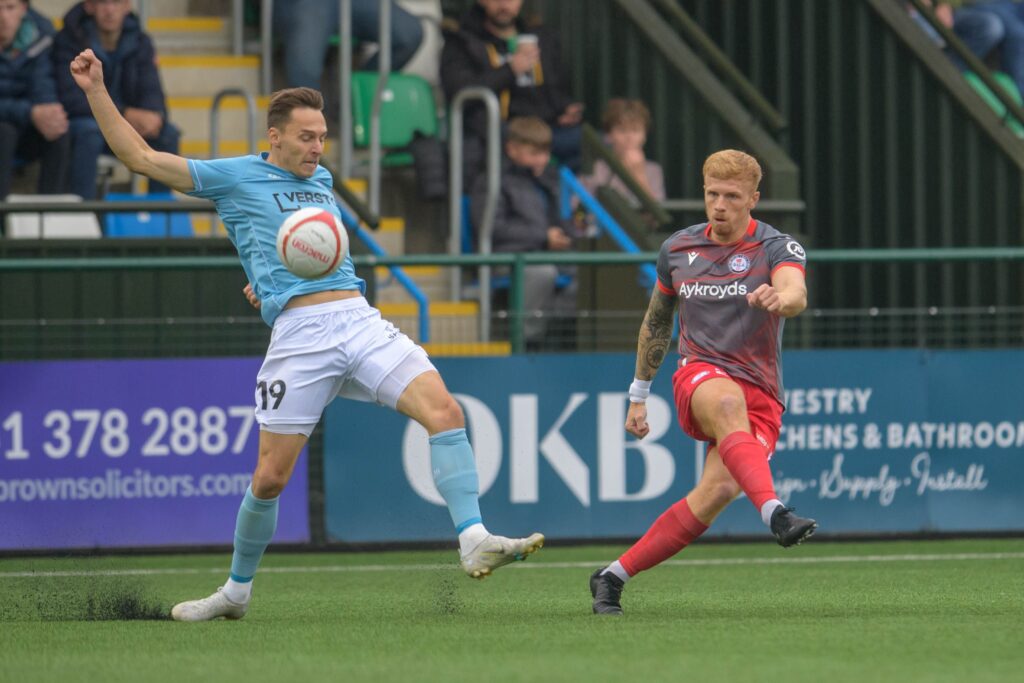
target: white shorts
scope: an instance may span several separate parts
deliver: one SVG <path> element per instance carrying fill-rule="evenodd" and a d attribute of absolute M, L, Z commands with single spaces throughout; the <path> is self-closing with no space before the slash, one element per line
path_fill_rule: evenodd
<path fill-rule="evenodd" d="M 275 321 L 268 350 L 257 378 L 255 416 L 262 429 L 273 433 L 310 435 L 326 406 L 337 396 L 381 404 L 395 409 L 400 396 L 416 376 L 435 369 L 424 350 L 382 317 L 362 296 L 349 299 L 284 310 Z"/>

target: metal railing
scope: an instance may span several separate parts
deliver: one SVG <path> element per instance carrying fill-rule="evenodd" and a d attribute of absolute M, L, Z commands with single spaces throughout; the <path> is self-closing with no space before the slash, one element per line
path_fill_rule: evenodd
<path fill-rule="evenodd" d="M 547 264 L 566 265 L 603 265 L 652 264 L 658 255 L 653 252 L 627 253 L 557 253 L 546 252 L 521 254 L 411 255 L 386 257 L 372 256 L 357 256 L 353 258 L 356 266 L 406 266 L 435 265 L 445 267 L 459 267 L 487 265 L 509 267 L 511 274 L 510 301 L 510 339 L 513 352 L 522 352 L 525 348 L 523 332 L 523 288 L 526 266 Z M 38 258 L 0 259 L 0 273 L 11 272 L 97 270 L 141 270 L 210 269 L 237 268 L 237 256 L 221 257 L 76 258 Z M 942 248 L 880 250 L 852 249 L 809 251 L 809 260 L 813 263 L 848 263 L 860 265 L 875 263 L 915 263 L 923 261 L 946 263 L 969 261 L 1024 262 L 1024 247 L 1004 248 L 977 248 L 958 249 Z M 914 311 L 927 317 L 937 317 L 944 309 L 926 308 Z M 817 314 L 809 312 L 795 320 L 829 317 L 829 313 Z M 985 306 L 980 312 L 998 313 L 1003 309 Z M 793 330 L 790 338 L 800 341 L 799 330 Z"/>
<path fill-rule="evenodd" d="M 567 167 L 562 167 L 560 171 L 561 187 L 561 209 L 563 218 L 568 218 L 572 211 L 572 198 L 576 197 L 584 208 L 593 215 L 600 230 L 612 239 L 622 252 L 636 254 L 642 251 L 623 229 L 605 209 L 583 186 L 573 173 Z M 641 267 L 642 277 L 642 283 L 645 288 L 650 288 L 654 286 L 657 276 L 655 267 L 650 263 L 643 263 Z"/>
<path fill-rule="evenodd" d="M 228 88 L 220 91 L 215 95 L 211 104 L 210 115 L 210 155 L 212 159 L 218 155 L 219 141 L 219 111 L 223 100 L 229 97 L 237 97 L 244 100 L 246 107 L 248 140 L 249 144 L 247 154 L 254 154 L 257 149 L 256 124 L 256 102 L 252 95 L 245 88 Z"/>
<path fill-rule="evenodd" d="M 492 252 L 492 234 L 495 209 L 500 188 L 500 167 L 501 155 L 499 102 L 492 90 L 482 87 L 470 87 L 459 91 L 451 104 L 449 142 L 449 254 L 455 256 L 462 252 L 463 198 L 463 125 L 465 104 L 471 100 L 483 101 L 487 115 L 487 137 L 486 162 L 487 192 L 481 225 L 477 227 L 479 253 L 486 255 Z M 480 337 L 485 342 L 490 340 L 491 280 L 491 264 L 485 262 L 480 269 L 478 299 L 481 312 Z M 453 300 L 462 300 L 462 275 L 460 269 L 452 269 L 450 285 Z"/>

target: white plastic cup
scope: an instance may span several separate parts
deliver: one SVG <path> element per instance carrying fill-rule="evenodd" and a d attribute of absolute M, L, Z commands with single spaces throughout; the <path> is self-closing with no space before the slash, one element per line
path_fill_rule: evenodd
<path fill-rule="evenodd" d="M 534 45 L 534 46 L 538 44 L 538 36 L 534 34 L 519 34 L 516 38 L 517 50 L 519 45 Z"/>

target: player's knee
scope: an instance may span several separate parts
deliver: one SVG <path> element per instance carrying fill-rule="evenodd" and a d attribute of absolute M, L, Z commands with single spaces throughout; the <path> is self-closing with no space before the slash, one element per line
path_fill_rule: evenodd
<path fill-rule="evenodd" d="M 461 408 L 455 399 L 450 394 L 446 394 L 431 405 L 425 416 L 425 426 L 431 434 L 463 427 L 465 423 L 464 416 Z"/>
<path fill-rule="evenodd" d="M 739 485 L 730 477 L 723 476 L 710 479 L 701 479 L 697 486 L 701 499 L 706 501 L 709 507 L 719 511 L 733 501 L 740 492 Z"/>
<path fill-rule="evenodd" d="M 253 493 L 257 498 L 268 499 L 276 497 L 284 490 L 289 478 L 289 473 L 281 469 L 262 463 L 256 468 L 251 485 Z"/>

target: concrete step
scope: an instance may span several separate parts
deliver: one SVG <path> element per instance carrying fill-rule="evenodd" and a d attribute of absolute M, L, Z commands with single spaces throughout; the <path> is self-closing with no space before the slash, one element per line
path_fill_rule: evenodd
<path fill-rule="evenodd" d="M 255 96 L 259 96 L 259 77 L 260 57 L 253 55 L 238 56 L 209 54 L 203 55 L 197 54 L 160 56 L 160 70 L 165 92 L 172 97 L 211 97 L 225 88 L 244 88 Z"/>
<path fill-rule="evenodd" d="M 449 356 L 511 356 L 511 343 L 506 341 L 493 341 L 491 342 L 443 342 L 422 344 L 429 355 L 434 357 Z"/>
<path fill-rule="evenodd" d="M 232 50 L 230 20 L 220 17 L 151 17 L 146 22 L 146 29 L 155 44 L 157 54 L 161 57 L 171 54 L 188 53 L 204 53 L 227 54 Z"/>
<path fill-rule="evenodd" d="M 368 230 L 370 237 L 389 255 L 400 255 L 405 253 L 404 246 L 404 238 L 405 224 L 404 219 L 396 217 L 381 217 L 378 230 Z"/>
<path fill-rule="evenodd" d="M 410 266 L 402 269 L 413 281 L 429 301 L 447 300 L 450 296 L 450 285 L 448 281 L 448 269 L 436 266 Z M 412 301 L 411 296 L 406 288 L 396 279 L 392 277 L 390 268 L 382 266 L 375 269 L 376 283 L 376 300 L 380 303 L 406 303 Z"/>
<path fill-rule="evenodd" d="M 171 120 L 182 132 L 183 140 L 193 141 L 210 140 L 210 113 L 213 97 L 168 97 L 167 102 Z M 219 131 L 221 139 L 231 139 L 236 140 L 247 135 L 249 122 L 244 99 L 236 97 L 223 99 L 219 109 Z M 265 139 L 266 119 L 266 111 L 269 101 L 269 97 L 256 97 L 255 133 L 257 140 Z"/>
<path fill-rule="evenodd" d="M 477 302 L 465 301 L 460 302 L 436 301 L 429 304 L 431 343 L 479 343 L 478 314 L 479 308 Z M 414 340 L 420 341 L 418 306 L 414 303 L 377 303 L 383 317 L 391 322 Z"/>

